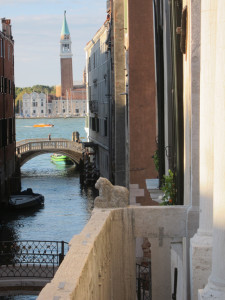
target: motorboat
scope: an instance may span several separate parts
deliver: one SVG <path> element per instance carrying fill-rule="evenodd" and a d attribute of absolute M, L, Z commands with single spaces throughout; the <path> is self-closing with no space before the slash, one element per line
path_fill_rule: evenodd
<path fill-rule="evenodd" d="M 51 161 L 56 164 L 65 165 L 70 165 L 74 163 L 65 155 L 61 154 L 57 154 L 53 153 L 55 154 L 51 155 Z"/>
<path fill-rule="evenodd" d="M 33 127 L 54 127 L 54 125 L 52 124 L 34 124 Z"/>
<path fill-rule="evenodd" d="M 29 208 L 31 208 L 41 206 L 44 204 L 44 196 L 40 194 L 36 193 L 33 193 L 32 189 L 28 188 L 27 190 L 23 191 L 16 195 L 11 195 L 9 199 L 9 206 L 16 209 Z"/>

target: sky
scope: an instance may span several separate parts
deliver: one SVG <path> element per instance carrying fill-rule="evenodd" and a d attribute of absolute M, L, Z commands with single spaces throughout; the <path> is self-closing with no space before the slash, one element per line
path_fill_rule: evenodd
<path fill-rule="evenodd" d="M 106 0 L 0 0 L 0 18 L 11 19 L 12 33 L 15 43 L 14 48 L 15 70 L 15 83 L 16 87 L 28 87 L 38 84 L 52 86 L 59 85 L 61 80 L 60 75 L 60 35 L 63 21 L 64 11 L 66 9 L 66 16 L 72 42 L 73 64 L 73 78 L 75 83 L 81 82 L 85 65 L 85 53 L 84 48 L 88 41 L 90 41 L 94 35 L 103 24 L 106 18 Z"/>

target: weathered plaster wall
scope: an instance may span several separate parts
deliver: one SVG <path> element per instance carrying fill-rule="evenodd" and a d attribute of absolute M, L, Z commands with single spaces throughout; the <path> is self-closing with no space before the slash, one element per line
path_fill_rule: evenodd
<path fill-rule="evenodd" d="M 38 300 L 54 299 L 99 300 L 113 299 L 118 300 L 124 299 L 130 300 L 135 299 L 135 244 L 132 220 L 132 211 L 125 209 L 107 210 L 95 209 L 91 219 L 80 235 L 74 236 L 70 243 L 71 246 L 69 251 L 51 283 L 46 286 L 39 295 Z"/>

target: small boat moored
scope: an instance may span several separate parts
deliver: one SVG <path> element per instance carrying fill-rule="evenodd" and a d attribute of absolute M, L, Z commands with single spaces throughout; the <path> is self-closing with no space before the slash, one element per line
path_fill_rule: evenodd
<path fill-rule="evenodd" d="M 42 206 L 44 203 L 44 196 L 40 194 L 36 193 L 33 193 L 32 189 L 28 188 L 27 190 L 23 191 L 16 195 L 11 195 L 9 201 L 9 206 L 12 208 L 18 209 L 27 208 L 31 208 L 39 206 Z"/>
<path fill-rule="evenodd" d="M 70 165 L 74 163 L 65 155 L 61 154 L 57 154 L 53 153 L 55 154 L 51 155 L 51 162 L 55 163 L 56 164 L 66 165 Z"/>
<path fill-rule="evenodd" d="M 34 124 L 33 127 L 54 127 L 54 125 L 52 124 Z"/>

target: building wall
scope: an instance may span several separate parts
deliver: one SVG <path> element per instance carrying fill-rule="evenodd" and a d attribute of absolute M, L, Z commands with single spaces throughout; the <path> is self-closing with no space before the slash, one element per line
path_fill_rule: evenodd
<path fill-rule="evenodd" d="M 33 118 L 52 117 L 73 117 L 75 116 L 84 117 L 86 113 L 87 102 L 86 99 L 86 90 L 81 88 L 78 90 L 73 90 L 70 98 L 65 99 L 52 99 L 47 102 L 45 93 L 38 93 L 34 92 L 30 94 L 25 93 L 23 96 L 23 117 Z"/>
<path fill-rule="evenodd" d="M 62 58 L 60 59 L 61 67 L 61 94 L 62 96 L 66 96 L 68 91 L 68 94 L 73 88 L 73 80 L 72 63 L 72 58 Z"/>
<path fill-rule="evenodd" d="M 45 117 L 47 114 L 47 109 L 46 94 L 33 92 L 34 93 L 29 94 L 25 93 L 23 96 L 23 116 L 26 117 Z"/>
<path fill-rule="evenodd" d="M 126 95 L 125 70 L 126 66 L 125 59 L 125 43 L 124 26 L 125 22 L 124 9 L 124 0 L 113 0 L 111 5 L 112 13 L 112 30 L 111 35 L 112 53 L 112 87 L 112 107 L 113 111 L 112 116 L 112 136 L 113 154 L 114 162 L 113 160 L 114 170 L 113 169 L 114 177 L 114 183 L 119 185 L 126 186 L 128 182 L 127 177 L 129 177 L 126 172 L 127 168 L 126 151 L 126 126 L 127 128 L 126 119 Z"/>
<path fill-rule="evenodd" d="M 153 15 L 152 1 L 142 1 L 141 6 L 139 0 L 129 1 L 129 102 L 130 146 L 130 184 L 138 184 L 140 189 L 144 189 L 144 196 L 136 198 L 138 202 L 144 204 L 153 204 L 146 188 L 145 179 L 156 178 L 157 175 L 152 157 L 156 148 L 156 125 L 155 84 L 154 57 Z"/>
<path fill-rule="evenodd" d="M 61 117 L 78 116 L 82 117 L 85 116 L 86 112 L 86 100 L 79 99 L 75 100 L 54 100 L 54 98 L 50 104 L 49 102 L 49 108 L 51 111 L 51 113 L 47 116 L 57 117 Z"/>
<path fill-rule="evenodd" d="M 10 20 L 2 19 L 2 31 L 0 31 L 0 198 L 1 204 L 6 202 L 9 195 L 13 190 L 12 187 L 13 187 L 12 182 L 14 180 L 15 168 L 15 135 L 14 94 L 14 43 L 12 35 L 11 30 Z M 13 186 L 16 188 L 16 185 Z"/>
<path fill-rule="evenodd" d="M 111 56 L 106 43 L 109 32 L 109 24 L 107 21 L 99 30 L 90 42 L 86 46 L 87 81 L 88 117 L 89 128 L 88 133 L 89 131 L 88 139 L 98 145 L 98 149 L 96 155 L 96 163 L 101 175 L 111 180 L 112 176 L 110 173 L 111 168 L 110 163 L 111 159 L 110 138 L 111 133 L 110 126 L 110 118 L 111 114 L 110 107 L 111 100 L 110 91 L 110 60 Z"/>

